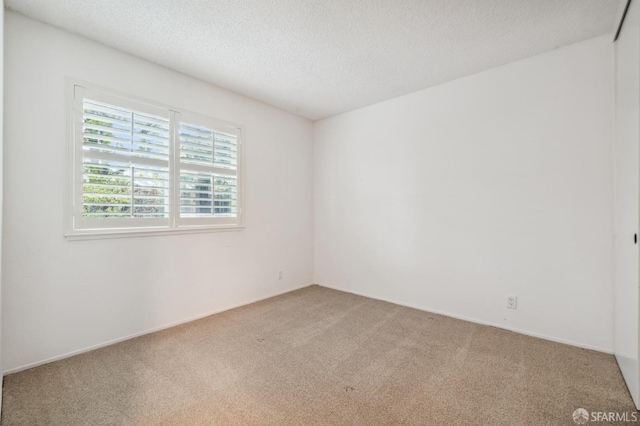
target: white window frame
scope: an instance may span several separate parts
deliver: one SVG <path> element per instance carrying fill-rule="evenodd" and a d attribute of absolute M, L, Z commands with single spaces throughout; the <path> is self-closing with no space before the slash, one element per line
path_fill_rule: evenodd
<path fill-rule="evenodd" d="M 67 79 L 68 140 L 68 180 L 66 198 L 66 212 L 65 237 L 70 240 L 127 237 L 238 230 L 244 229 L 244 149 L 243 130 L 241 126 L 204 115 L 178 109 L 161 103 L 149 101 L 122 94 L 87 83 Z M 83 217 L 83 101 L 85 97 L 89 99 L 168 118 L 170 133 L 169 177 L 170 181 L 169 190 L 170 213 L 168 219 L 124 219 L 88 219 Z M 181 121 L 209 128 L 216 131 L 236 135 L 237 139 L 237 164 L 235 174 L 237 189 L 237 217 L 180 218 L 180 168 L 193 169 L 193 168 L 230 174 L 228 170 L 209 167 L 182 164 L 180 160 L 179 124 Z"/>

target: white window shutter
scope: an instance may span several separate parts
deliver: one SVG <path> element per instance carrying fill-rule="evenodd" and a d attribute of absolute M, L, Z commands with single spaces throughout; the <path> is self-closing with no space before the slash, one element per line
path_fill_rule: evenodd
<path fill-rule="evenodd" d="M 85 220 L 102 219 L 101 227 L 118 227 L 122 225 L 118 219 L 165 219 L 168 225 L 170 210 L 170 131 L 168 118 L 124 107 L 114 105 L 84 96 L 82 103 L 82 160 L 83 164 L 82 183 L 83 202 L 82 207 L 82 216 Z M 138 220 L 138 226 L 158 226 L 158 221 L 146 223 L 142 220 Z"/>
<path fill-rule="evenodd" d="M 178 112 L 172 108 L 135 100 L 74 84 L 72 119 L 73 139 L 70 145 L 70 220 L 67 235 L 71 237 L 78 236 L 130 234 L 140 232 L 197 232 L 201 229 L 242 228 L 241 132 L 239 127 L 200 115 Z"/>
<path fill-rule="evenodd" d="M 238 177 L 239 161 L 239 130 L 219 124 L 209 119 L 181 114 L 179 126 L 179 171 L 180 188 L 179 195 L 180 221 L 184 224 L 198 224 L 193 219 L 209 219 L 209 223 L 230 223 L 239 222 L 239 181 Z"/>

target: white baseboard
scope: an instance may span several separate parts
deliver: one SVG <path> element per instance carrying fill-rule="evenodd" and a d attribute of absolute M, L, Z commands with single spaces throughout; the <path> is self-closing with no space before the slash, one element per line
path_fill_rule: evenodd
<path fill-rule="evenodd" d="M 8 375 L 53 362 L 141 336 L 170 328 L 179 325 L 194 321 L 219 313 L 254 303 L 314 285 L 313 282 L 271 294 L 215 310 L 189 318 L 122 337 L 50 358 L 21 366 L 3 372 L 2 376 Z M 442 315 L 478 324 L 490 326 L 542 339 L 609 354 L 613 354 L 612 350 L 606 349 L 569 340 L 557 338 L 512 327 L 501 324 L 489 322 L 430 308 L 397 301 L 372 295 L 370 294 L 348 290 L 324 284 L 315 284 L 322 287 L 357 295 L 431 313 Z"/>
<path fill-rule="evenodd" d="M 107 346 L 131 339 L 163 330 L 194 321 L 216 314 L 244 306 L 304 288 L 314 285 L 313 283 L 295 287 L 271 294 L 222 308 L 182 320 L 129 335 L 102 343 L 94 345 L 40 361 L 31 363 L 15 368 L 3 372 L 2 376 L 4 376 L 22 371 L 42 365 L 57 361 Z"/>
<path fill-rule="evenodd" d="M 525 335 L 559 343 L 609 354 L 613 354 L 613 350 L 585 344 L 569 340 L 557 338 L 508 326 L 502 324 L 489 322 L 452 313 L 430 308 L 397 301 L 368 294 L 344 289 L 323 284 L 317 284 L 319 286 L 352 294 L 386 302 L 418 310 L 446 316 L 482 325 L 490 326 L 514 332 Z"/>

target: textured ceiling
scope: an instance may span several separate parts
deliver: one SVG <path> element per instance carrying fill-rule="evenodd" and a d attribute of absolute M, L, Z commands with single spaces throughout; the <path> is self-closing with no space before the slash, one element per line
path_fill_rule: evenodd
<path fill-rule="evenodd" d="M 486 69 L 612 31 L 621 0 L 108 0 L 4 0 L 9 9 L 65 29 L 121 50 L 312 119 L 319 119 L 432 86 Z"/>

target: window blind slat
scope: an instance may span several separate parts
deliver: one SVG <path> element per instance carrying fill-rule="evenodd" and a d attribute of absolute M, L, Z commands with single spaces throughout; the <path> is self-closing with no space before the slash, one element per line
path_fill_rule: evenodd
<path fill-rule="evenodd" d="M 166 160 L 159 159 L 140 156 L 135 156 L 125 152 L 126 153 L 120 152 L 116 153 L 86 149 L 83 152 L 83 156 L 85 160 L 91 159 L 92 160 L 98 160 L 115 163 L 123 165 L 137 164 L 152 167 L 161 167 L 168 168 L 170 163 Z"/>

